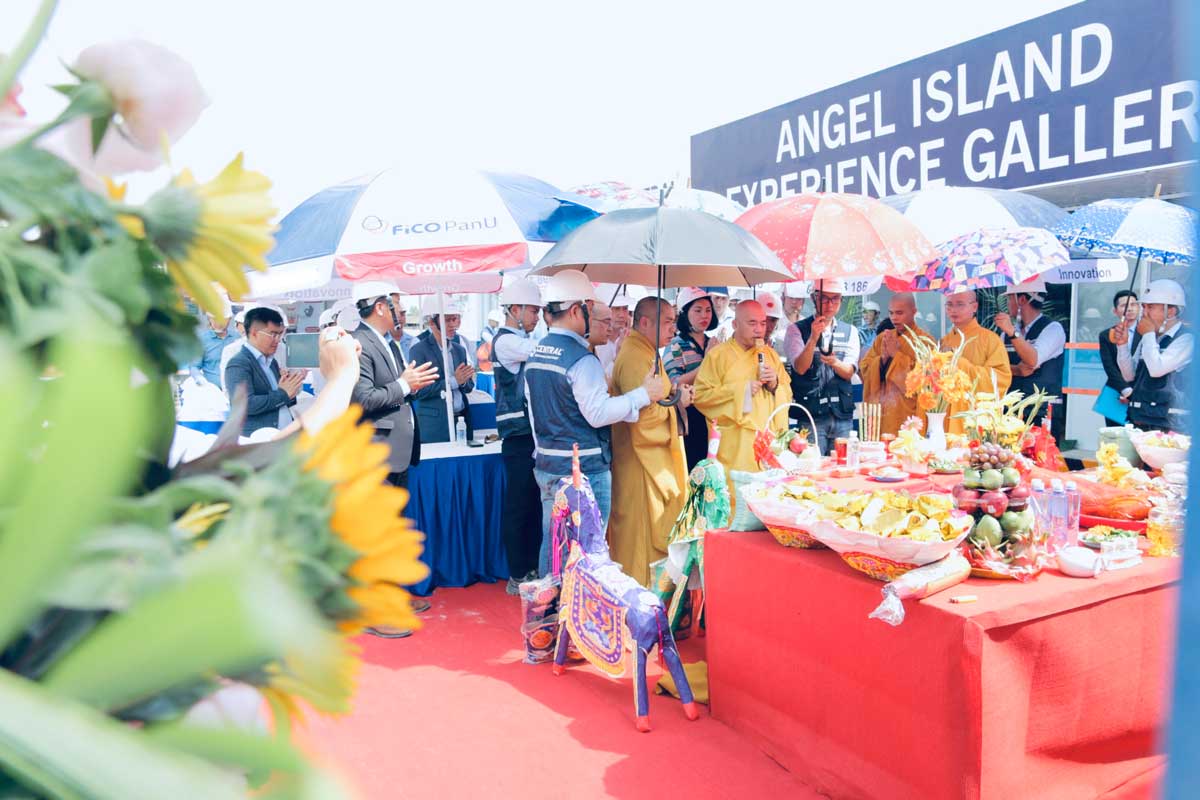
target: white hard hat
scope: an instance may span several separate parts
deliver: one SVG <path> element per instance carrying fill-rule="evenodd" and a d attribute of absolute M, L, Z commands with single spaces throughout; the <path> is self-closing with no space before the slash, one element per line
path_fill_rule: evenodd
<path fill-rule="evenodd" d="M 794 299 L 802 299 L 806 298 L 810 295 L 812 286 L 811 282 L 801 280 L 788 282 L 782 285 L 783 297 Z"/>
<path fill-rule="evenodd" d="M 392 282 L 372 280 L 359 282 L 353 284 L 352 297 L 358 307 L 362 308 L 384 296 L 401 293 L 398 287 Z"/>
<path fill-rule="evenodd" d="M 234 321 L 240 324 L 244 324 L 246 313 L 256 306 L 246 305 L 234 315 Z"/>
<path fill-rule="evenodd" d="M 1084 311 L 1083 316 L 1084 319 L 1101 319 L 1102 315 L 1098 308 L 1090 307 Z"/>
<path fill-rule="evenodd" d="M 679 290 L 676 299 L 677 310 L 681 311 L 690 303 L 699 299 L 712 297 L 708 291 L 700 287 L 684 287 Z"/>
<path fill-rule="evenodd" d="M 543 306 L 540 290 L 536 283 L 528 278 L 519 278 L 503 288 L 500 293 L 499 301 L 502 306 L 519 305 L 530 305 L 539 307 Z"/>
<path fill-rule="evenodd" d="M 548 282 L 544 296 L 544 300 L 547 305 L 552 303 L 563 304 L 597 300 L 592 284 L 585 274 L 577 270 L 563 270 L 553 275 Z"/>
<path fill-rule="evenodd" d="M 1180 284 L 1173 280 L 1167 279 L 1159 279 L 1151 282 L 1140 300 L 1141 304 L 1163 304 L 1184 307 L 1186 302 L 1184 291 Z"/>
<path fill-rule="evenodd" d="M 811 286 L 810 295 L 819 292 L 826 294 L 833 294 L 842 295 L 846 294 L 844 282 L 840 279 L 834 278 L 828 279 L 818 279 L 812 282 Z"/>
<path fill-rule="evenodd" d="M 610 308 L 621 308 L 632 309 L 636 306 L 638 299 L 633 297 L 628 293 L 622 292 L 613 297 L 610 304 Z"/>
<path fill-rule="evenodd" d="M 428 295 L 423 299 L 421 307 L 421 315 L 426 318 L 432 317 L 439 314 L 439 299 L 437 295 Z M 454 298 L 446 297 L 441 305 L 441 311 L 448 315 L 462 315 L 462 305 Z"/>
<path fill-rule="evenodd" d="M 1038 301 L 1044 301 L 1047 290 L 1046 284 L 1044 278 L 1036 276 L 1024 282 L 1008 286 L 1003 294 L 1007 295 L 1028 294 Z"/>
<path fill-rule="evenodd" d="M 330 325 L 336 324 L 337 316 L 339 310 L 335 307 L 330 307 L 321 312 L 318 319 L 318 326 L 321 330 Z"/>
<path fill-rule="evenodd" d="M 493 309 L 488 313 L 487 318 L 488 322 L 499 324 L 503 322 L 504 317 L 502 313 L 499 309 Z"/>
<path fill-rule="evenodd" d="M 871 311 L 880 312 L 881 308 L 879 304 L 873 301 L 868 300 L 864 302 L 862 307 L 864 312 L 867 311 Z"/>
<path fill-rule="evenodd" d="M 782 308 L 780 300 L 774 292 L 758 292 L 756 300 L 763 306 L 766 317 L 778 319 L 782 317 Z"/>
<path fill-rule="evenodd" d="M 728 288 L 724 286 L 710 286 L 708 287 L 700 287 L 705 289 L 710 296 L 717 297 L 728 297 L 729 295 Z"/>

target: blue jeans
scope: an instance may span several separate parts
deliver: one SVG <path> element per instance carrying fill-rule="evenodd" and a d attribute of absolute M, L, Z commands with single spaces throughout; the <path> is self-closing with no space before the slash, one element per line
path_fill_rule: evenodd
<path fill-rule="evenodd" d="M 855 424 L 854 419 L 838 419 L 831 415 L 816 416 L 814 420 L 821 450 L 824 455 L 831 455 L 834 451 L 836 438 L 847 437 Z"/>
<path fill-rule="evenodd" d="M 569 474 L 557 474 L 535 469 L 534 476 L 541 492 L 542 508 L 542 537 L 538 563 L 539 576 L 545 576 L 551 572 L 551 533 L 553 504 L 559 481 Z M 584 473 L 590 484 L 600 512 L 602 523 L 606 527 L 610 518 L 611 504 L 611 471 L 606 470 L 602 472 Z"/>

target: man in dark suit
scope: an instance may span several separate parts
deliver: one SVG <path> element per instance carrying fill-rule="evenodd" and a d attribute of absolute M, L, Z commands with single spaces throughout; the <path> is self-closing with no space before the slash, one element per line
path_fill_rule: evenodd
<path fill-rule="evenodd" d="M 1118 394 L 1122 394 L 1131 384 L 1125 380 L 1117 361 L 1117 346 L 1110 340 L 1110 333 L 1114 328 L 1109 328 L 1099 333 L 1099 344 L 1101 361 L 1106 375 L 1105 385 L 1115 390 Z M 1129 328 L 1135 325 L 1140 313 L 1140 306 L 1137 295 L 1129 290 L 1120 290 L 1113 297 L 1113 312 L 1119 321 L 1124 320 Z M 1116 427 L 1124 424 L 1106 417 L 1105 422 L 1110 427 Z M 1129 398 L 1123 397 L 1121 402 L 1127 402 Z"/>
<path fill-rule="evenodd" d="M 457 331 L 461 321 L 461 313 L 457 306 L 447 302 L 443 320 L 439 318 L 437 296 L 430 296 L 423 309 L 423 317 L 429 321 L 427 330 L 420 335 L 410 351 L 411 358 L 418 363 L 430 362 L 442 367 L 441 327 L 444 323 L 446 338 L 450 345 L 450 367 L 452 371 L 447 381 L 440 377 L 416 393 L 417 403 L 416 413 L 422 441 L 433 443 L 451 441 L 450 431 L 459 416 L 466 418 L 468 439 L 472 434 L 468 413 L 468 395 L 474 388 L 474 371 L 469 362 L 466 350 L 458 341 Z M 448 390 L 455 419 L 448 426 L 446 396 Z"/>
<path fill-rule="evenodd" d="M 285 331 L 282 316 L 272 308 L 256 307 L 247 312 L 245 319 L 246 340 L 244 346 L 229 362 L 226 368 L 225 378 L 230 397 L 234 397 L 238 387 L 245 384 L 247 395 L 247 414 L 241 435 L 247 436 L 262 428 L 284 429 L 293 421 L 292 411 L 303 382 L 305 370 L 281 370 L 274 357 Z"/>
<path fill-rule="evenodd" d="M 400 326 L 392 296 L 400 294 L 397 286 L 381 281 L 367 281 L 355 285 L 353 296 L 362 323 L 352 334 L 361 345 L 359 378 L 351 394 L 351 402 L 359 404 L 363 410 L 363 424 L 372 424 L 375 429 L 375 439 L 385 441 L 390 448 L 388 482 L 396 486 L 407 487 L 407 469 L 420 461 L 420 435 L 415 426 L 411 405 L 414 394 L 438 377 L 437 368 L 428 362 L 417 368 L 415 362 L 406 363 L 403 354 L 391 333 Z M 384 638 L 403 638 L 411 635 L 411 631 L 381 626 L 367 629 L 369 633 Z M 429 609 L 428 601 L 418 600 L 412 604 L 417 612 Z"/>

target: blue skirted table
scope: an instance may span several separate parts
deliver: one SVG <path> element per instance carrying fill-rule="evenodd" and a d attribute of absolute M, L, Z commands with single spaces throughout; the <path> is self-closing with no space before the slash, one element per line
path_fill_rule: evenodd
<path fill-rule="evenodd" d="M 480 372 L 475 374 L 475 382 L 476 388 L 494 397 L 495 389 L 494 372 Z"/>
<path fill-rule="evenodd" d="M 422 560 L 431 567 L 431 577 L 411 588 L 416 594 L 427 595 L 438 587 L 463 587 L 479 581 L 493 582 L 507 579 L 509 575 L 500 526 L 505 479 L 500 443 L 496 442 L 480 448 L 469 448 L 454 442 L 422 445 L 421 463 L 408 471 L 408 486 L 411 497 L 405 513 L 426 536 Z"/>

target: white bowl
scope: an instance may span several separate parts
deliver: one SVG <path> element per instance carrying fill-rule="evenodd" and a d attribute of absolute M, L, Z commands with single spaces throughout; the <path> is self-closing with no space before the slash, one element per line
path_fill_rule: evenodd
<path fill-rule="evenodd" d="M 1162 469 L 1166 464 L 1184 462 L 1188 459 L 1188 449 L 1162 447 L 1158 447 L 1145 443 L 1141 436 L 1134 435 L 1131 439 L 1142 461 L 1154 468 Z"/>

